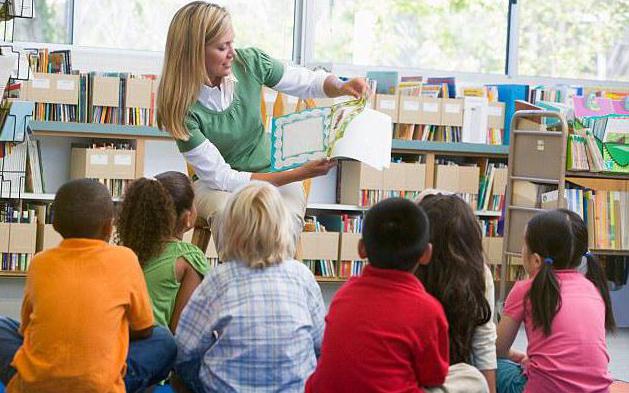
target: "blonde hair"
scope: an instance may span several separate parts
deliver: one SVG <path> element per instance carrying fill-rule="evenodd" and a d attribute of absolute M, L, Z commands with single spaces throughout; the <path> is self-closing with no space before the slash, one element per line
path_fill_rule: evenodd
<path fill-rule="evenodd" d="M 218 218 L 217 227 L 218 253 L 221 261 L 242 261 L 252 268 L 264 268 L 291 258 L 294 254 L 295 250 L 294 236 L 288 211 L 278 190 L 267 182 L 251 182 L 235 193 L 229 198 L 224 209 Z"/>
<path fill-rule="evenodd" d="M 205 45 L 214 43 L 228 32 L 232 27 L 230 13 L 223 7 L 203 1 L 194 1 L 177 10 L 170 24 L 166 44 L 163 68 L 159 85 L 157 100 L 157 123 L 159 128 L 168 131 L 175 139 L 188 140 L 189 134 L 184 125 L 184 120 L 187 112 L 198 96 L 201 86 L 208 77 L 205 65 Z"/>

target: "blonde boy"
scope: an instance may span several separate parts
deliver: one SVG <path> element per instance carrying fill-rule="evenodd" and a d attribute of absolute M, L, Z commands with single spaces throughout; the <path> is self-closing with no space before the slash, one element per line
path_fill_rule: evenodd
<path fill-rule="evenodd" d="M 268 183 L 254 182 L 232 194 L 219 218 L 217 231 L 220 259 L 225 262 L 209 273 L 193 295 L 183 312 L 176 333 L 178 352 L 176 370 L 188 389 L 197 392 L 251 391 L 260 392 L 303 392 L 305 379 L 314 370 L 322 339 L 325 310 L 320 290 L 311 272 L 301 263 L 292 259 L 295 246 L 292 226 L 288 212 L 277 189 Z"/>

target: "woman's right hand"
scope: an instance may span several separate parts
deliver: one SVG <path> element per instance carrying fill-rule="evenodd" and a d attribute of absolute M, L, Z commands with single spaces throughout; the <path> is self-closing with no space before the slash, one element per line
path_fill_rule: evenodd
<path fill-rule="evenodd" d="M 306 179 L 326 175 L 330 169 L 336 166 L 336 161 L 325 159 L 318 160 L 310 161 L 301 166 L 298 170 L 302 171 L 303 179 Z"/>

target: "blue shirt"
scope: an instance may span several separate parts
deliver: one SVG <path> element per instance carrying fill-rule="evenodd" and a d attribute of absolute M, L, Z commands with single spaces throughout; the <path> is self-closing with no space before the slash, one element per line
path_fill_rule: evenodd
<path fill-rule="evenodd" d="M 303 392 L 306 378 L 314 371 L 322 342 L 325 308 L 320 289 L 313 276 L 306 266 L 294 260 L 290 260 L 262 269 L 253 269 L 240 262 L 227 262 L 210 271 L 193 295 L 183 311 L 176 332 L 178 348 L 177 365 L 200 365 L 198 377 L 206 392 Z"/>

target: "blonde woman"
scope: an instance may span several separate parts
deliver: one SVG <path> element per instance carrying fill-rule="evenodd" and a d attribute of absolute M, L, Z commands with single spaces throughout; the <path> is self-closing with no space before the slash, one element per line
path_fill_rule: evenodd
<path fill-rule="evenodd" d="M 196 206 L 200 217 L 210 221 L 213 215 L 222 208 L 230 192 L 252 180 L 262 180 L 278 186 L 293 219 L 302 226 L 306 202 L 301 181 L 326 174 L 334 164 L 325 160 L 310 162 L 297 169 L 270 174 L 270 139 L 264 130 L 260 112 L 260 93 L 262 85 L 302 98 L 315 97 L 361 96 L 367 89 L 364 79 L 354 79 L 344 83 L 334 76 L 321 71 L 313 72 L 304 68 L 284 65 L 257 48 L 234 49 L 234 33 L 228 11 L 223 7 L 203 1 L 194 1 L 184 6 L 175 14 L 169 28 L 157 103 L 157 119 L 159 128 L 169 132 L 177 141 L 178 147 L 198 178 L 195 182 Z"/>
<path fill-rule="evenodd" d="M 295 247 L 288 211 L 277 189 L 266 182 L 252 182 L 230 196 L 223 211 L 219 215 L 218 242 L 220 259 L 225 262 L 209 273 L 194 293 L 183 312 L 176 331 L 178 349 L 176 371 L 181 381 L 193 392 L 237 392 L 241 391 L 270 392 L 303 392 L 305 380 L 315 368 L 322 341 L 325 309 L 320 289 L 310 271 L 301 263 L 292 259 Z"/>

